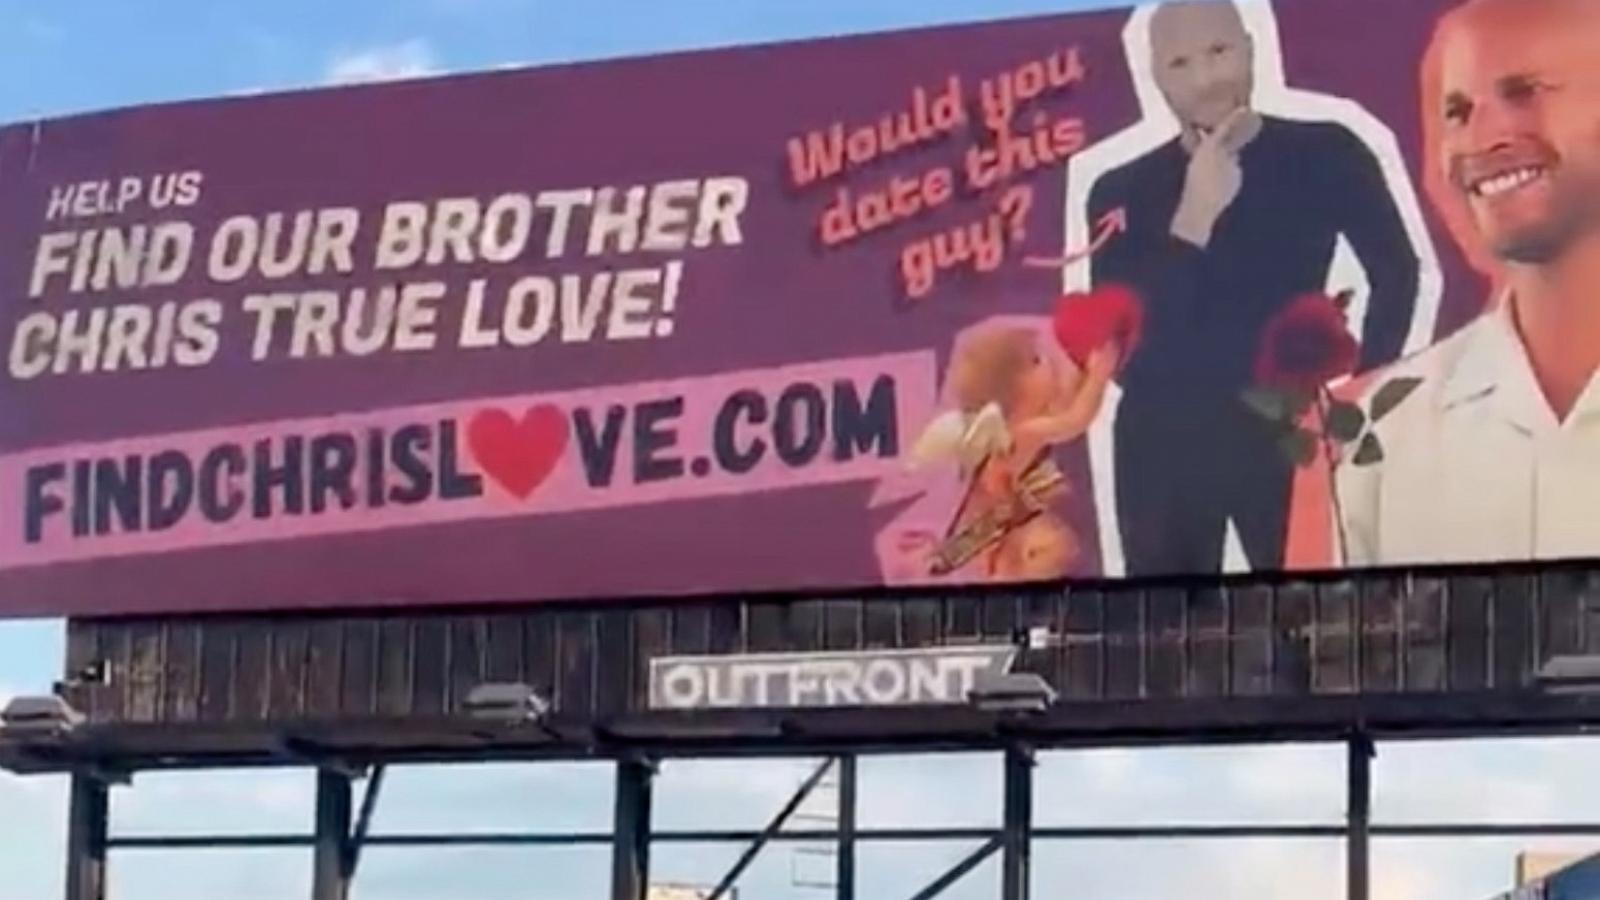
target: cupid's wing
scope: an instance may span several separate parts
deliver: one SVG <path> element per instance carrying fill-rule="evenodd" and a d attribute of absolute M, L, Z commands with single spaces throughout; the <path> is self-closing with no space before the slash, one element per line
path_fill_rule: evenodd
<path fill-rule="evenodd" d="M 913 468 L 920 468 L 934 463 L 959 461 L 968 426 L 967 417 L 959 411 L 951 411 L 938 416 L 927 427 L 910 450 L 909 465 Z"/>
<path fill-rule="evenodd" d="M 996 404 L 989 404 L 971 418 L 957 410 L 940 415 L 929 424 L 912 448 L 909 459 L 910 467 L 917 468 L 938 462 L 954 462 L 959 464 L 964 475 L 968 475 L 991 456 L 1009 451 L 1012 446 L 1012 438 L 1000 407 Z"/>
<path fill-rule="evenodd" d="M 962 440 L 960 458 L 964 471 L 972 472 L 988 457 L 1008 452 L 1012 446 L 1012 437 L 999 405 L 992 403 L 983 408 L 969 423 Z"/>

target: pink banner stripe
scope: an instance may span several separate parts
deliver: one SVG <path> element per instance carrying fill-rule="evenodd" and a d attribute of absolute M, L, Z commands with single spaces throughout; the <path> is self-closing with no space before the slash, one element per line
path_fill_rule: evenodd
<path fill-rule="evenodd" d="M 900 471 L 899 453 L 888 453 L 888 435 L 902 453 L 934 412 L 935 354 L 916 351 L 617 387 L 472 400 L 32 450 L 0 457 L 0 569 L 109 557 L 471 520 L 559 513 L 754 493 L 882 478 Z M 104 460 L 118 472 L 127 456 L 141 456 L 143 482 L 150 481 L 152 456 L 173 450 L 193 464 L 196 490 L 187 512 L 167 527 L 149 531 L 150 498 L 141 496 L 143 531 L 124 530 L 115 504 L 74 503 L 75 461 Z M 370 505 L 370 432 L 381 432 L 386 490 L 416 486 L 397 470 L 391 445 L 396 431 L 409 425 L 426 427 L 429 496 L 416 502 Z M 285 490 L 270 490 L 271 515 L 254 517 L 254 446 L 269 441 L 271 463 L 282 465 L 289 436 L 302 436 L 303 509 L 297 514 L 284 512 Z M 328 434 L 353 436 L 354 462 L 348 476 L 331 480 L 348 486 L 356 505 L 345 509 L 338 491 L 311 491 L 312 441 Z M 481 496 L 440 497 L 439 453 L 445 432 L 440 423 L 452 423 L 458 472 L 482 478 Z M 244 508 L 222 523 L 209 521 L 199 510 L 200 482 L 215 486 L 210 499 L 226 501 L 242 491 Z M 33 494 L 51 506 L 38 520 L 38 540 L 28 541 L 29 473 L 61 465 Z M 235 475 L 220 461 L 206 477 L 201 462 L 223 444 L 239 446 L 248 470 Z M 591 465 L 600 471 L 610 459 L 609 485 L 594 484 L 581 447 L 604 447 L 614 438 L 615 456 L 593 451 Z M 326 447 L 332 472 L 339 472 L 336 448 Z M 328 504 L 321 512 L 310 511 L 314 492 Z M 75 537 L 75 516 L 91 533 Z M 641 436 L 656 449 L 634 452 Z M 94 533 L 98 512 L 109 533 Z M 554 457 L 541 481 L 541 457 Z M 725 437 L 721 455 L 714 444 L 719 432 Z M 589 428 L 576 426 L 585 410 Z"/>

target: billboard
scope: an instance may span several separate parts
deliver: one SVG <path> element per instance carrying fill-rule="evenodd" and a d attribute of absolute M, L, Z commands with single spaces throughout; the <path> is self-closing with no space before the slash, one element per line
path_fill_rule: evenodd
<path fill-rule="evenodd" d="M 1493 900 L 1589 900 L 1600 896 L 1600 857 L 1595 856 L 1557 861 L 1549 869 L 1525 879 L 1521 872 L 1523 855 L 1519 855 L 1519 875 L 1517 889 L 1499 895 Z"/>
<path fill-rule="evenodd" d="M 1591 556 L 1600 540 L 1587 515 L 1600 493 L 1586 450 L 1596 328 L 1582 286 L 1600 167 L 1587 138 L 1590 46 L 1567 1 L 1308 0 L 1186 4 L 138 109 L 11 126 L 0 132 L 0 614 L 97 614 L 724 594 Z"/>
<path fill-rule="evenodd" d="M 1518 853 L 1516 860 L 1516 887 L 1523 887 L 1542 880 L 1583 860 L 1585 856 L 1580 854 L 1526 851 Z"/>

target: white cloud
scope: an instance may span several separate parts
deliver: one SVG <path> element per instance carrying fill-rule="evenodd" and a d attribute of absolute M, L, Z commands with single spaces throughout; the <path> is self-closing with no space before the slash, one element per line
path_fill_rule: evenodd
<path fill-rule="evenodd" d="M 424 77 L 440 73 L 441 69 L 430 45 L 423 39 L 412 39 L 395 44 L 362 48 L 338 52 L 329 62 L 324 78 L 326 83 L 339 85 L 368 83 Z"/>
<path fill-rule="evenodd" d="M 133 787 L 115 791 L 112 818 L 114 829 L 138 832 L 196 831 L 201 830 L 259 832 L 304 830 L 313 813 L 313 778 L 307 771 L 297 769 L 202 772 L 156 772 L 139 774 Z"/>

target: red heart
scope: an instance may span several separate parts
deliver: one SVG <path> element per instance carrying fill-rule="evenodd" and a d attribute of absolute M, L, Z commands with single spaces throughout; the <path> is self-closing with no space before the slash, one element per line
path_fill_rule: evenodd
<path fill-rule="evenodd" d="M 468 428 L 469 446 L 481 469 L 518 499 L 526 499 L 552 472 L 565 451 L 569 438 L 569 427 L 565 413 L 549 404 L 527 408 L 518 421 L 501 408 L 483 409 L 474 414 Z"/>
<path fill-rule="evenodd" d="M 1055 310 L 1054 331 L 1058 341 L 1075 363 L 1085 365 L 1088 357 L 1095 349 L 1112 340 L 1119 342 L 1122 358 L 1126 359 L 1140 339 L 1143 321 L 1142 305 L 1138 294 L 1128 286 L 1114 283 L 1103 285 L 1088 293 L 1073 293 L 1061 297 Z"/>

